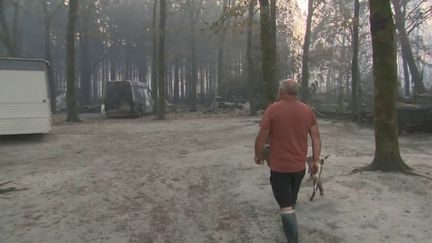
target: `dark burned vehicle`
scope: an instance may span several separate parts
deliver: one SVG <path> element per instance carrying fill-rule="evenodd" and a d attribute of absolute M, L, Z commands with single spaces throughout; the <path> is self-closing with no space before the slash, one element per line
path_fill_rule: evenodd
<path fill-rule="evenodd" d="M 215 109 L 243 109 L 244 107 L 244 103 L 243 101 L 233 100 L 235 99 L 229 100 L 229 101 L 222 97 L 218 96 L 216 96 L 213 101 L 211 105 L 212 108 Z"/>
<path fill-rule="evenodd" d="M 148 114 L 153 112 L 153 102 L 150 91 L 146 85 L 142 83 L 134 81 L 129 81 L 111 81 L 107 82 L 103 101 L 105 113 L 107 117 L 139 117 L 143 115 Z"/>
<path fill-rule="evenodd" d="M 416 104 L 398 104 L 397 109 L 398 115 L 397 120 L 398 118 L 399 131 L 400 133 L 404 130 L 409 133 L 413 132 L 417 130 L 419 131 L 432 132 L 432 94 L 420 94 L 415 97 L 412 103 Z"/>

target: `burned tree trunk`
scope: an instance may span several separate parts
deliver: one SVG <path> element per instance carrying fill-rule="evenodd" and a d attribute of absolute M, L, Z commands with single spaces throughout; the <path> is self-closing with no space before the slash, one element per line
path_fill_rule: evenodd
<path fill-rule="evenodd" d="M 176 104 L 177 106 L 179 99 L 179 93 L 180 75 L 180 67 L 179 69 L 180 63 L 180 59 L 177 57 L 176 56 L 174 63 L 175 66 L 174 71 L 174 94 L 173 98 L 174 100 L 174 104 Z"/>
<path fill-rule="evenodd" d="M 406 171 L 410 169 L 404 162 L 401 157 L 399 149 L 398 132 L 398 126 L 396 120 L 396 99 L 398 82 L 397 81 L 396 48 L 394 44 L 395 28 L 392 16 L 390 1 L 374 0 L 369 0 L 370 10 L 370 16 L 372 40 L 373 52 L 373 69 L 375 88 L 375 156 L 373 161 L 366 169 L 372 170 L 393 171 Z"/>
<path fill-rule="evenodd" d="M 115 80 L 117 79 L 116 75 L 117 76 L 116 70 L 117 64 L 116 57 L 115 53 L 116 49 L 115 43 L 114 42 L 110 48 L 110 80 Z"/>
<path fill-rule="evenodd" d="M 358 86 L 360 77 L 359 70 L 358 58 L 359 48 L 359 11 L 360 7 L 359 0 L 354 0 L 354 10 L 353 29 L 352 44 L 353 48 L 352 65 L 352 91 L 351 89 L 352 95 L 352 117 L 353 121 L 359 121 L 358 98 Z"/>
<path fill-rule="evenodd" d="M 159 21 L 158 40 L 158 88 L 159 94 L 157 114 L 157 118 L 161 120 L 165 119 L 165 35 L 166 13 L 166 0 L 160 0 L 160 17 Z"/>
<path fill-rule="evenodd" d="M 157 51 L 158 29 L 156 28 L 157 14 L 157 5 L 158 1 L 154 0 L 153 12 L 152 29 L 153 33 L 152 46 L 152 56 L 151 77 L 151 89 L 154 102 L 154 109 L 155 114 L 157 114 L 158 106 L 158 71 L 157 69 L 158 65 L 157 59 L 158 55 Z"/>
<path fill-rule="evenodd" d="M 406 57 L 402 54 L 403 69 L 404 77 L 404 90 L 405 96 L 409 96 L 410 94 L 410 77 L 408 68 L 408 64 L 406 60 Z"/>
<path fill-rule="evenodd" d="M 78 12 L 78 8 L 79 0 L 69 0 L 69 12 L 67 32 L 67 59 L 66 63 L 67 75 L 67 95 L 66 99 L 67 107 L 67 122 L 79 122 L 78 110 L 76 97 L 75 62 L 75 39 L 76 23 Z"/>
<path fill-rule="evenodd" d="M 227 18 L 229 17 L 224 17 L 225 19 L 226 20 L 222 21 L 218 29 L 218 40 L 217 61 L 217 79 L 215 83 L 215 87 L 214 91 L 216 96 L 218 93 L 218 86 L 224 82 L 224 50 L 225 46 L 224 46 L 227 29 L 226 30 L 226 25 L 228 21 Z M 222 15 L 225 15 L 228 8 L 228 0 L 223 0 L 223 8 Z"/>
<path fill-rule="evenodd" d="M 56 86 L 53 73 L 53 67 L 51 62 L 52 57 L 51 50 L 51 23 L 52 19 L 56 13 L 63 4 L 63 3 L 59 4 L 56 10 L 54 10 L 51 14 L 48 8 L 48 2 L 46 1 L 41 1 L 42 8 L 44 13 L 44 27 L 45 33 L 44 33 L 45 55 L 45 59 L 50 63 L 50 67 L 48 70 L 48 78 L 50 97 L 50 102 L 51 112 L 54 113 L 56 112 Z"/>
<path fill-rule="evenodd" d="M 196 95 L 197 85 L 198 73 L 196 52 L 195 27 L 197 14 L 198 14 L 200 9 L 198 9 L 198 11 L 195 15 L 195 11 L 191 8 L 194 6 L 195 1 L 192 0 L 192 3 L 190 11 L 190 31 L 191 43 L 190 41 L 191 47 L 190 45 L 191 51 L 191 83 L 190 88 L 191 86 L 190 92 L 191 90 L 190 97 L 190 110 L 191 112 L 195 112 L 197 111 L 196 104 Z"/>
<path fill-rule="evenodd" d="M 277 66 L 277 54 L 276 56 L 277 39 L 277 0 L 271 0 L 270 7 L 270 14 L 271 32 L 272 43 L 271 48 L 272 58 L 272 62 L 274 66 L 274 71 L 273 69 L 274 74 L 274 78 L 273 89 L 275 93 L 277 89 L 276 85 L 278 69 Z M 276 95 L 276 92 L 275 94 L 272 95 Z"/>
<path fill-rule="evenodd" d="M 424 93 L 425 89 L 423 81 L 420 73 L 417 67 L 408 36 L 405 26 L 405 16 L 401 8 L 401 3 L 397 0 L 392 0 L 394 8 L 395 13 L 396 27 L 397 28 L 400 41 L 403 59 L 407 62 L 411 75 L 414 85 L 414 89 L 416 94 Z"/>
<path fill-rule="evenodd" d="M 14 9 L 13 24 L 11 28 L 9 28 L 8 19 L 6 15 L 6 7 L 5 5 L 9 2 L 1 0 L 0 3 L 0 29 L 2 30 L 0 33 L 0 41 L 6 49 L 8 56 L 13 57 L 18 57 L 18 48 L 17 44 L 18 40 L 18 23 L 19 5 L 19 1 L 8 3 L 13 5 Z"/>
<path fill-rule="evenodd" d="M 81 100 L 82 104 L 87 105 L 91 104 L 91 80 L 92 72 L 90 64 L 91 63 L 90 58 L 91 58 L 90 51 L 89 43 L 88 30 L 87 22 L 84 18 L 83 23 L 83 31 L 80 32 L 80 41 L 79 39 L 80 47 L 80 58 L 81 56 L 80 65 L 80 84 L 81 90 L 80 88 Z"/>
<path fill-rule="evenodd" d="M 314 0 L 308 0 L 308 12 L 306 24 L 306 29 L 303 47 L 302 71 L 302 76 L 301 74 L 302 79 L 301 84 L 301 97 L 303 101 L 308 101 L 309 97 L 309 69 L 308 71 L 309 55 L 310 42 L 311 34 L 311 29 L 313 13 L 314 9 L 313 4 Z"/>
<path fill-rule="evenodd" d="M 273 34 L 273 25 L 271 19 L 271 14 L 269 2 L 268 0 L 260 0 L 260 14 L 261 36 L 261 41 L 262 63 L 263 79 L 265 83 L 266 99 L 266 105 L 270 105 L 275 99 L 276 64 L 275 62 L 276 58 L 275 48 L 273 45 L 275 44 Z"/>
<path fill-rule="evenodd" d="M 252 53 L 253 21 L 254 9 L 256 4 L 256 0 L 250 0 L 249 5 L 248 11 L 247 34 L 247 48 L 246 52 L 247 60 L 247 74 L 249 85 L 248 85 L 250 109 L 249 115 L 256 115 L 256 80 L 255 78 L 253 64 L 254 64 L 253 59 Z"/>

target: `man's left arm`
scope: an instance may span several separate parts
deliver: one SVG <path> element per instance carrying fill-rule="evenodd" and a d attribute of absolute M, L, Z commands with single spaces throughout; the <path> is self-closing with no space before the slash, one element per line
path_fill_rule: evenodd
<path fill-rule="evenodd" d="M 271 124 L 271 114 L 272 106 L 270 105 L 266 110 L 263 115 L 259 125 L 260 129 L 255 141 L 255 163 L 258 164 L 263 164 L 263 155 L 262 153 L 265 145 L 267 141 L 268 136 L 270 132 Z"/>
<path fill-rule="evenodd" d="M 256 138 L 255 143 L 255 163 L 257 164 L 261 164 L 263 163 L 262 152 L 263 150 L 269 134 L 269 129 L 261 127 L 259 132 Z"/>

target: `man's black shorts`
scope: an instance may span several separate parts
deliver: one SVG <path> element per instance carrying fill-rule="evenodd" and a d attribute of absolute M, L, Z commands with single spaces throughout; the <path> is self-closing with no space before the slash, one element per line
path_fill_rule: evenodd
<path fill-rule="evenodd" d="M 270 181 L 271 183 L 273 194 L 277 202 L 281 208 L 288 207 L 294 207 L 296 203 L 297 199 L 297 195 L 303 178 L 305 174 L 305 169 L 304 171 L 289 173 L 284 173 L 271 171 Z"/>

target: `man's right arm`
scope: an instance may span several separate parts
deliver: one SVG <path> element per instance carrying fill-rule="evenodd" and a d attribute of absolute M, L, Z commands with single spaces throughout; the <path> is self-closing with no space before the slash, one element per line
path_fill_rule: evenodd
<path fill-rule="evenodd" d="M 315 124 L 310 127 L 309 132 L 312 142 L 313 158 L 313 162 L 318 162 L 320 157 L 321 149 L 321 142 L 319 128 L 317 121 Z"/>

